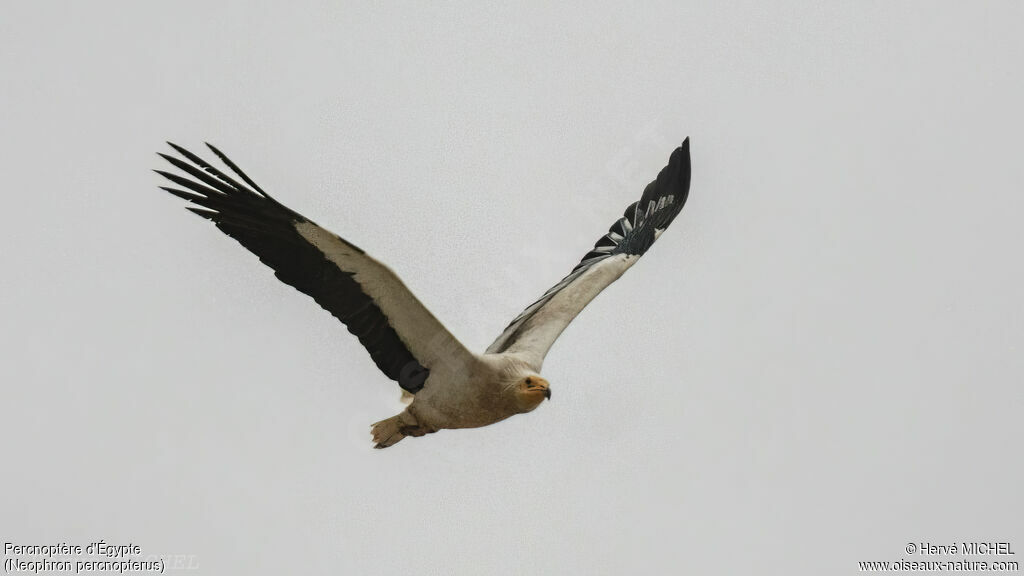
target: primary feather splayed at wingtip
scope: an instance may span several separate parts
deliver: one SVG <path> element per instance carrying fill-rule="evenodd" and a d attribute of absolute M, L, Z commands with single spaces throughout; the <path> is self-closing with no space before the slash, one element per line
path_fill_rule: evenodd
<path fill-rule="evenodd" d="M 254 232 L 262 232 L 268 216 L 292 222 L 307 222 L 304 217 L 282 205 L 264 192 L 239 168 L 224 154 L 211 146 L 215 152 L 235 174 L 249 185 L 243 184 L 223 171 L 182 146 L 169 141 L 168 145 L 191 163 L 165 153 L 157 152 L 158 156 L 191 178 L 161 170 L 154 170 L 158 174 L 193 193 L 188 193 L 181 189 L 160 187 L 166 191 L 202 208 L 198 211 L 189 207 L 191 211 L 213 221 L 224 231 L 238 240 L 237 236 L 223 226 L 234 226 L 240 229 L 247 228 Z"/>
<path fill-rule="evenodd" d="M 197 155 L 178 145 L 169 141 L 166 143 L 183 156 L 229 186 L 240 191 L 249 191 L 246 187 Z M 166 157 L 164 154 L 159 154 L 162 156 Z"/>
<path fill-rule="evenodd" d="M 212 189 L 224 194 L 240 193 L 247 194 L 259 197 L 260 195 L 252 189 L 244 185 L 200 157 L 181 146 L 169 141 L 166 143 L 193 164 L 190 164 L 178 158 L 161 152 L 156 153 L 162 158 L 173 166 L 195 178 Z M 243 175 L 232 163 L 224 163 L 246 182 L 248 177 Z M 157 172 L 166 177 L 168 173 L 162 172 Z"/>
<path fill-rule="evenodd" d="M 208 142 L 203 143 L 226 165 L 254 189 L 267 198 L 273 198 L 260 187 L 244 172 L 232 161 L 226 155 L 213 145 Z"/>

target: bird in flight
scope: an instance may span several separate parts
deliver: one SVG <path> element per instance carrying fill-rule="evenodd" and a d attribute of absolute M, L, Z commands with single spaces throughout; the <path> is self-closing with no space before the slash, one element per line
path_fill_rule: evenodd
<path fill-rule="evenodd" d="M 392 270 L 351 243 L 276 201 L 215 146 L 207 145 L 233 175 L 227 173 L 180 146 L 168 143 L 181 157 L 159 154 L 183 174 L 155 171 L 178 187 L 160 186 L 164 190 L 189 202 L 187 209 L 211 222 L 260 258 L 280 280 L 306 294 L 347 326 L 369 353 L 378 368 L 413 399 L 400 414 L 373 424 L 371 431 L 376 448 L 386 448 L 409 436 L 417 437 L 444 429 L 481 427 L 533 410 L 552 395 L 549 383 L 540 374 L 544 358 L 557 337 L 594 297 L 636 263 L 683 208 L 690 186 L 689 138 L 671 154 L 667 165 L 564 279 L 557 283 L 516 317 L 482 355 L 467 350 L 421 303 Z"/>

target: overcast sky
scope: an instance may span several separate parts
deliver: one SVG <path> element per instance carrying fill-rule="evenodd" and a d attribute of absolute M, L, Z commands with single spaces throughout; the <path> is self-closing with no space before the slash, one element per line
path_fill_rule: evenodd
<path fill-rule="evenodd" d="M 0 540 L 21 544 L 134 542 L 145 555 L 180 556 L 207 574 L 853 574 L 858 561 L 961 558 L 906 556 L 906 543 L 1007 542 L 1024 551 L 1021 447 L 1024 368 L 1024 142 L 1024 9 L 1020 2 L 669 2 L 603 7 L 548 3 L 482 8 L 476 3 L 259 3 L 239 2 L 5 2 L 0 27 L 0 157 L 5 205 L 0 214 L 0 438 Z M 387 262 L 465 345 L 482 351 L 517 313 L 567 272 L 641 192 L 686 135 L 691 137 L 694 176 L 688 206 L 642 260 L 591 304 L 554 345 L 544 367 L 554 398 L 531 414 L 477 430 L 443 432 L 372 451 L 368 425 L 400 411 L 399 392 L 345 328 L 310 299 L 281 283 L 255 257 L 157 188 L 165 139 L 194 148 L 213 141 L 276 198 Z"/>

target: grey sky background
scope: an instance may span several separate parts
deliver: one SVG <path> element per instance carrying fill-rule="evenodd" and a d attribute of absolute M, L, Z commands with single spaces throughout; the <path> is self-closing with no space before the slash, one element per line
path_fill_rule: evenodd
<path fill-rule="evenodd" d="M 1024 551 L 1022 440 L 1024 183 L 1024 5 L 1014 2 L 672 3 L 613 6 L 532 5 L 195 2 L 5 3 L 0 26 L 0 153 L 5 205 L 0 218 L 1 381 L 0 539 L 25 544 L 134 541 L 148 554 L 190 555 L 201 574 L 853 574 L 859 560 L 899 560 L 908 542 L 1008 541 Z M 475 431 L 449 431 L 371 451 L 369 424 L 399 411 L 399 394 L 340 323 L 271 273 L 242 247 L 156 189 L 164 139 L 197 149 L 205 139 L 218 145 L 278 199 L 386 261 L 466 345 L 482 351 L 516 313 L 562 277 L 639 194 L 686 135 L 692 137 L 693 181 L 687 208 L 638 264 L 594 301 L 557 342 L 544 366 L 554 399 L 529 415 Z"/>

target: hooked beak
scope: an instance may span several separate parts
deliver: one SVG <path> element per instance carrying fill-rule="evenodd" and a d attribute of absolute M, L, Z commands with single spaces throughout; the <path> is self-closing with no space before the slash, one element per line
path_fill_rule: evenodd
<path fill-rule="evenodd" d="M 544 395 L 546 399 L 550 400 L 551 398 L 551 392 L 549 388 L 546 388 L 544 391 Z"/>

